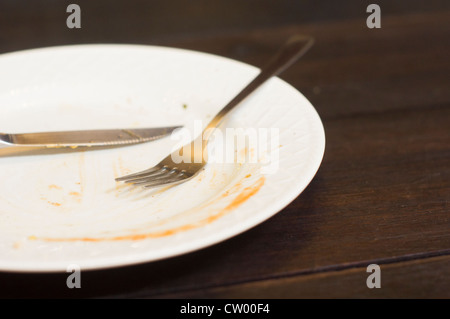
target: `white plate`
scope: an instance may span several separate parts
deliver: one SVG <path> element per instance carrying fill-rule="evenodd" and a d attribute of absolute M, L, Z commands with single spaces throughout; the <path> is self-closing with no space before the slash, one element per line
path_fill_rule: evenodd
<path fill-rule="evenodd" d="M 84 269 L 106 268 L 152 261 L 193 251 L 219 242 L 243 232 L 273 216 L 298 196 L 313 178 L 321 163 L 325 145 L 324 131 L 319 117 L 310 103 L 295 89 L 278 78 L 272 78 L 230 115 L 223 128 L 269 129 L 265 145 L 269 147 L 266 151 L 236 147 L 235 154 L 238 159 L 246 156 L 246 160 L 235 164 L 213 163 L 193 180 L 177 187 L 155 191 L 132 188 L 115 182 L 114 177 L 148 168 L 164 157 L 181 141 L 168 137 L 154 142 L 113 149 L 19 156 L 0 157 L 0 270 L 15 271 L 65 271 L 69 265 L 75 264 Z M 207 54 L 170 48 L 128 45 L 84 45 L 40 49 L 0 55 L 0 131 L 8 133 L 176 125 L 183 124 L 193 132 L 199 119 L 205 124 L 247 83 L 259 72 L 257 68 L 235 61 Z"/>

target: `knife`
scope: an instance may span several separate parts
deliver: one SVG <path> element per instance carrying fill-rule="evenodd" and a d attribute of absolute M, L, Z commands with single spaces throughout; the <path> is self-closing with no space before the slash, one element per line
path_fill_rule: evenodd
<path fill-rule="evenodd" d="M 123 145 L 141 143 L 151 141 L 161 138 L 171 133 L 176 129 L 182 126 L 173 126 L 171 127 L 143 128 L 115 129 L 97 130 L 70 131 L 50 132 L 28 133 L 10 134 L 4 133 L 0 133 L 0 149 L 10 147 L 28 147 L 51 148 L 61 148 L 68 147 L 72 148 L 83 147 L 95 147 Z"/>

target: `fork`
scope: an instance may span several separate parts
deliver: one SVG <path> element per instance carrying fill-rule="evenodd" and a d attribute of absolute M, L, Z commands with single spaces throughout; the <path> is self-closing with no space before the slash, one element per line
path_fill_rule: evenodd
<path fill-rule="evenodd" d="M 198 138 L 193 140 L 190 144 L 184 146 L 180 149 L 173 152 L 166 157 L 155 166 L 143 171 L 117 178 L 116 181 L 121 181 L 148 188 L 167 186 L 173 186 L 187 181 L 197 175 L 205 166 L 207 162 L 207 143 L 214 130 L 221 124 L 225 116 L 242 101 L 270 78 L 279 74 L 290 66 L 305 53 L 307 52 L 314 42 L 313 38 L 308 36 L 294 36 L 289 39 L 254 79 L 229 102 L 209 123 Z M 200 141 L 201 148 L 198 146 Z"/>

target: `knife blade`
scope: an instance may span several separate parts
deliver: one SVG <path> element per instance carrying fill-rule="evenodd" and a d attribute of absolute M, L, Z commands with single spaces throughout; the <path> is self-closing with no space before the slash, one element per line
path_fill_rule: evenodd
<path fill-rule="evenodd" d="M 140 128 L 116 129 L 92 130 L 68 131 L 52 132 L 22 133 L 16 134 L 0 133 L 0 148 L 15 146 L 32 147 L 60 148 L 67 147 L 73 148 L 80 147 L 94 147 L 109 146 L 133 144 L 151 141 L 161 138 L 171 133 L 176 129 L 182 126 L 172 126 L 170 127 Z"/>

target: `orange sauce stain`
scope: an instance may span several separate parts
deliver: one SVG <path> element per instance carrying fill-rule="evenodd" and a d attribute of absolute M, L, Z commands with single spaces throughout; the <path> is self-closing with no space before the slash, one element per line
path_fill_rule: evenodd
<path fill-rule="evenodd" d="M 247 159 L 249 152 L 247 147 L 244 147 L 246 148 L 240 150 L 236 159 L 236 162 L 241 163 L 245 162 Z"/>
<path fill-rule="evenodd" d="M 57 185 L 51 184 L 53 185 L 49 185 L 48 188 L 51 189 L 56 189 L 60 190 L 63 188 Z"/>
<path fill-rule="evenodd" d="M 61 203 L 54 202 L 48 201 L 48 203 L 54 206 L 58 206 L 57 207 L 61 206 Z"/>
<path fill-rule="evenodd" d="M 205 173 L 203 170 L 197 177 L 197 181 L 200 182 L 204 179 L 205 175 Z"/>
<path fill-rule="evenodd" d="M 255 158 L 255 149 L 253 148 L 251 149 L 250 150 L 250 158 L 253 159 Z"/>
<path fill-rule="evenodd" d="M 218 182 L 216 177 L 217 175 L 217 171 L 214 169 L 212 173 L 212 175 L 209 182 L 212 188 L 216 187 L 216 185 Z"/>
<path fill-rule="evenodd" d="M 69 195 L 73 197 L 78 203 L 80 203 L 82 198 L 81 197 L 81 193 L 73 191 L 68 193 L 70 194 Z"/>
<path fill-rule="evenodd" d="M 121 183 L 116 181 L 115 184 L 115 196 L 118 197 L 121 192 L 121 188 L 123 187 L 123 183 L 122 185 Z M 113 168 L 113 170 L 114 178 L 118 178 L 120 175 L 118 171 L 118 169 L 116 165 L 114 163 Z"/>
<path fill-rule="evenodd" d="M 260 189 L 263 185 L 265 181 L 265 177 L 261 177 L 253 186 L 245 188 L 232 202 L 218 213 L 209 217 L 208 216 L 207 222 L 210 223 L 216 220 L 224 215 L 230 211 L 233 210 L 238 207 L 259 191 Z"/>
<path fill-rule="evenodd" d="M 117 241 L 129 240 L 133 241 L 142 240 L 150 238 L 158 238 L 165 237 L 189 230 L 201 227 L 211 223 L 227 214 L 241 205 L 258 192 L 265 183 L 265 178 L 262 177 L 256 181 L 254 185 L 245 188 L 234 198 L 232 202 L 220 211 L 197 222 L 196 223 L 184 225 L 166 230 L 149 233 L 127 235 L 110 237 L 97 237 L 99 238 L 91 237 L 67 238 L 46 238 L 48 237 L 41 238 L 34 236 L 27 237 L 30 240 L 43 240 L 49 242 L 73 242 L 77 241 L 90 242 Z M 222 197 L 228 196 L 230 192 L 226 192 Z"/>
<path fill-rule="evenodd" d="M 116 178 L 130 174 L 132 172 L 130 169 L 126 168 L 121 157 L 119 157 L 116 163 L 113 164 L 113 172 L 114 178 Z M 129 189 L 126 184 L 120 182 L 116 182 L 115 187 L 115 196 L 118 197 L 121 192 L 123 191 L 126 187 L 128 192 L 133 191 L 133 189 L 140 189 L 138 188 L 132 188 L 132 190 Z"/>
<path fill-rule="evenodd" d="M 80 154 L 79 161 L 79 176 L 80 182 L 76 183 L 79 185 L 80 185 L 80 192 L 83 193 L 85 180 L 85 157 L 84 152 L 83 150 Z"/>
<path fill-rule="evenodd" d="M 118 178 L 119 177 L 119 173 L 117 168 L 116 165 L 113 165 L 113 170 L 114 178 Z"/>
<path fill-rule="evenodd" d="M 173 187 L 170 185 L 168 186 L 166 186 L 159 189 L 154 192 L 153 195 L 159 194 L 163 193 L 169 189 Z"/>
<path fill-rule="evenodd" d="M 13 249 L 20 249 L 22 247 L 22 243 L 20 242 L 14 242 L 13 245 Z"/>
<path fill-rule="evenodd" d="M 123 160 L 120 156 L 118 159 L 118 160 L 120 172 L 122 175 L 126 175 L 131 173 L 130 169 L 126 168 L 123 162 Z"/>

